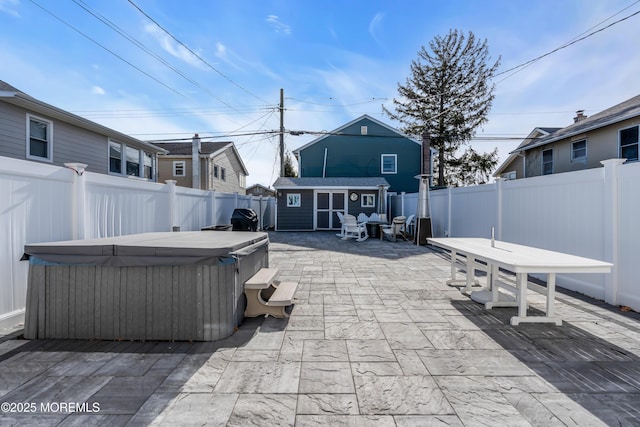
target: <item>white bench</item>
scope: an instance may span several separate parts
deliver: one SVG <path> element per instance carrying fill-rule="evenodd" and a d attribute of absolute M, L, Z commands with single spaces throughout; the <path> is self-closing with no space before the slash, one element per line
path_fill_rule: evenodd
<path fill-rule="evenodd" d="M 245 312 L 245 317 L 256 317 L 262 315 L 269 315 L 280 318 L 285 318 L 290 316 L 285 309 L 293 304 L 293 298 L 297 289 L 297 282 L 279 282 L 275 280 L 279 270 L 272 268 L 262 268 L 244 284 L 244 290 L 247 300 L 247 305 Z"/>

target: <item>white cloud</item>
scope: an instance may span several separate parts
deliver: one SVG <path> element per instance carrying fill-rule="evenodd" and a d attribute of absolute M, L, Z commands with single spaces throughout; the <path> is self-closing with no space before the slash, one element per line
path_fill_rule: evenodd
<path fill-rule="evenodd" d="M 104 89 L 99 86 L 93 86 L 91 90 L 91 93 L 95 95 L 105 95 L 106 93 Z"/>
<path fill-rule="evenodd" d="M 177 42 L 154 24 L 147 24 L 144 29 L 149 34 L 155 38 L 164 50 L 173 56 L 193 66 L 202 68 L 204 66 L 200 60 L 195 55 L 182 45 Z"/>
<path fill-rule="evenodd" d="M 369 33 L 371 36 L 376 42 L 376 43 L 380 44 L 380 41 L 378 37 L 378 33 L 382 24 L 382 23 L 384 16 L 383 14 L 379 12 L 374 17 L 371 21 L 369 25 Z"/>
<path fill-rule="evenodd" d="M 266 19 L 266 22 L 270 24 L 274 29 L 276 33 L 281 33 L 286 35 L 290 35 L 292 32 L 290 26 L 287 25 L 281 22 L 278 16 L 274 15 L 268 15 Z"/>
<path fill-rule="evenodd" d="M 20 6 L 20 1 L 18 0 L 0 0 L 0 12 L 6 13 L 12 16 L 16 17 L 20 16 L 18 10 L 16 9 Z"/>

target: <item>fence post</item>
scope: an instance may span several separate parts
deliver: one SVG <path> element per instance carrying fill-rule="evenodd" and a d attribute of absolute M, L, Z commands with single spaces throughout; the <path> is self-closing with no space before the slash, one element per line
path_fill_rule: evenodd
<path fill-rule="evenodd" d="M 619 216 L 618 209 L 619 205 L 618 194 L 618 167 L 626 161 L 626 159 L 610 159 L 599 162 L 604 166 L 603 216 L 604 224 L 604 249 L 605 261 L 613 263 L 611 273 L 605 275 L 605 287 L 604 292 L 605 302 L 613 305 L 617 305 L 618 289 L 618 271 L 619 227 Z"/>
<path fill-rule="evenodd" d="M 77 163 L 65 163 L 64 166 L 69 169 L 73 170 L 75 172 L 74 181 L 74 198 L 73 227 L 73 240 L 81 240 L 86 239 L 86 218 L 87 214 L 86 205 L 86 185 L 84 173 L 87 166 L 87 164 Z"/>
<path fill-rule="evenodd" d="M 211 225 L 215 226 L 216 224 L 217 226 L 217 214 L 216 210 L 217 208 L 216 203 L 215 190 L 213 189 L 211 190 L 210 191 L 210 208 L 211 216 L 210 214 Z"/>
<path fill-rule="evenodd" d="M 169 208 L 168 211 L 169 219 L 168 217 L 169 227 L 169 231 L 173 231 L 177 225 L 175 224 L 176 214 L 175 212 L 176 208 L 176 186 L 177 180 L 166 180 L 167 189 L 168 195 L 168 204 Z"/>
<path fill-rule="evenodd" d="M 503 182 L 506 180 L 503 178 L 496 178 L 497 202 L 497 219 L 496 217 L 497 225 L 496 223 L 497 231 L 497 240 L 503 240 Z"/>
<path fill-rule="evenodd" d="M 452 237 L 452 187 L 449 186 L 447 189 L 448 191 L 447 222 L 447 229 L 445 233 L 445 237 Z"/>

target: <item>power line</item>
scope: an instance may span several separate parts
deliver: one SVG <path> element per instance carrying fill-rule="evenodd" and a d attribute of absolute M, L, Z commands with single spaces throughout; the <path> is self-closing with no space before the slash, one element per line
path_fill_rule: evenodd
<path fill-rule="evenodd" d="M 77 5 L 130 42 L 131 43 L 156 60 L 182 77 L 186 80 L 229 108 L 234 109 L 234 107 L 217 97 L 208 89 L 188 76 L 183 72 L 155 53 L 148 48 L 141 42 L 127 33 L 110 20 L 97 12 L 81 0 L 71 0 Z"/>
<path fill-rule="evenodd" d="M 190 52 L 193 56 L 197 58 L 211 69 L 217 73 L 228 81 L 235 86 L 242 90 L 248 94 L 265 103 L 270 104 L 268 101 L 266 101 L 257 95 L 248 90 L 234 81 L 212 65 L 191 49 L 184 43 L 177 38 L 170 32 L 162 26 L 154 19 L 137 5 L 133 0 L 128 0 L 130 4 L 151 21 L 159 28 L 163 31 L 175 41 Z"/>
<path fill-rule="evenodd" d="M 171 91 L 183 97 L 187 97 L 175 89 L 146 72 L 125 59 L 113 51 L 101 44 L 97 41 L 78 29 L 49 10 L 45 8 L 34 0 L 30 0 L 32 3 L 51 16 L 57 20 L 73 30 L 119 59 L 149 78 L 155 81 Z"/>
<path fill-rule="evenodd" d="M 636 15 L 640 14 L 640 10 L 639 10 L 604 27 L 594 31 L 586 35 L 573 40 L 555 49 L 528 61 L 516 66 L 496 74 L 494 77 L 496 77 L 526 66 L 535 62 L 558 51 L 568 47 L 579 42 L 588 38 L 611 27 Z"/>

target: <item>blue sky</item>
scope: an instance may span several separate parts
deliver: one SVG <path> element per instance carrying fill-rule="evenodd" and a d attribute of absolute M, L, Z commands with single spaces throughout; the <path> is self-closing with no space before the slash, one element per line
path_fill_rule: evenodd
<path fill-rule="evenodd" d="M 404 83 L 420 47 L 452 29 L 474 32 L 478 38 L 487 39 L 492 59 L 501 58 L 500 73 L 640 11 L 639 0 L 527 0 L 376 1 L 254 0 L 223 1 L 187 0 L 81 0 L 0 0 L 0 79 L 41 100 L 143 140 L 218 136 L 218 140 L 235 142 L 250 172 L 246 183 L 271 185 L 277 176 L 277 134 L 239 135 L 279 130 L 279 90 L 284 88 L 286 130 L 330 131 L 366 113 L 393 126 L 399 126 L 381 113 L 383 104 L 391 108 L 399 82 Z M 470 144 L 482 152 L 497 147 L 502 161 L 520 140 L 536 126 L 563 127 L 571 124 L 576 110 L 584 109 L 588 116 L 640 93 L 640 13 L 543 58 L 515 73 L 507 73 L 496 77 L 496 98 L 488 121 Z M 313 139 L 311 135 L 285 136 L 286 149 L 293 150 Z M 141 12 L 135 5 L 170 33 L 171 37 Z"/>

